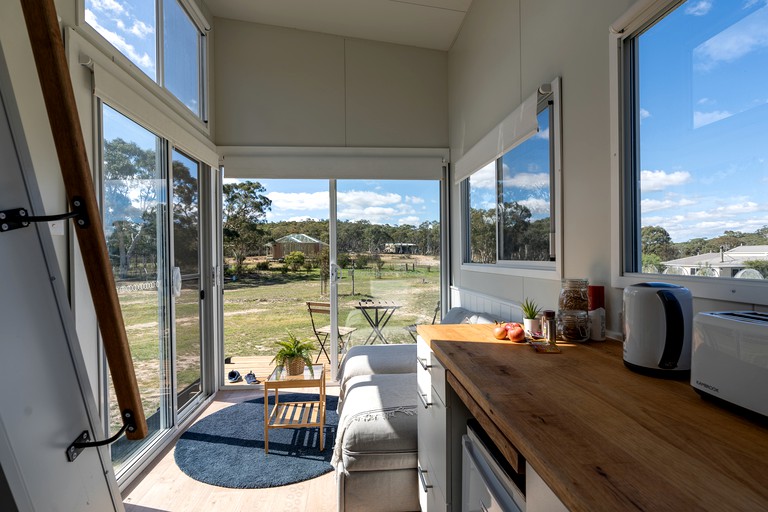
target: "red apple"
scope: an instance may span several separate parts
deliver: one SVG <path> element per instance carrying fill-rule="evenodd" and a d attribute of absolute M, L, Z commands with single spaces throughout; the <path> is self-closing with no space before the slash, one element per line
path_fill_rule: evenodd
<path fill-rule="evenodd" d="M 507 338 L 508 331 L 507 330 L 505 325 L 503 324 L 499 324 L 497 323 L 494 328 L 493 331 L 494 337 L 499 340 L 503 340 L 503 339 Z"/>
<path fill-rule="evenodd" d="M 524 329 L 522 325 L 518 323 L 510 323 L 507 332 L 507 337 L 510 341 L 518 343 L 525 341 L 525 334 Z"/>

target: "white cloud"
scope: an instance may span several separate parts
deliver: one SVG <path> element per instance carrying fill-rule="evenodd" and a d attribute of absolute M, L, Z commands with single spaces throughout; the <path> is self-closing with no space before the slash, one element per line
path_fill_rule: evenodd
<path fill-rule="evenodd" d="M 353 206 L 357 208 L 363 208 L 373 206 L 377 206 L 397 204 L 402 203 L 402 198 L 399 194 L 391 193 L 376 193 L 378 192 L 350 190 L 345 192 L 339 192 L 337 198 L 339 205 L 346 205 Z"/>
<path fill-rule="evenodd" d="M 420 224 L 420 218 L 417 216 L 407 216 L 401 218 L 397 220 L 398 225 L 407 225 L 405 224 L 417 226 Z"/>
<path fill-rule="evenodd" d="M 394 218 L 398 215 L 414 213 L 412 210 L 394 207 L 376 207 L 374 206 L 362 208 L 353 206 L 351 207 L 340 208 L 337 215 L 339 219 L 346 220 L 367 220 L 375 224 L 389 224 L 393 222 Z"/>
<path fill-rule="evenodd" d="M 768 7 L 763 7 L 717 34 L 694 49 L 695 68 L 704 71 L 708 71 L 714 68 L 718 63 L 727 62 L 732 62 L 758 49 L 768 47 Z"/>
<path fill-rule="evenodd" d="M 311 211 L 316 210 L 329 211 L 329 197 L 327 192 L 302 193 L 274 192 L 265 194 L 272 202 L 272 211 Z"/>
<path fill-rule="evenodd" d="M 647 110 L 643 108 L 641 108 L 639 113 L 640 115 L 640 120 L 646 119 L 650 117 L 651 117 L 651 113 Z"/>
<path fill-rule="evenodd" d="M 470 176 L 470 181 L 472 189 L 487 189 L 496 190 L 496 176 L 495 169 L 496 161 L 494 160 Z"/>
<path fill-rule="evenodd" d="M 693 111 L 693 125 L 694 129 L 699 128 L 704 126 L 718 121 L 729 117 L 733 115 L 731 112 L 725 111 L 717 111 L 707 112 Z"/>
<path fill-rule="evenodd" d="M 125 12 L 124 6 L 115 0 L 91 0 L 88 4 L 95 9 L 102 12 L 110 12 L 116 14 L 121 14 Z"/>
<path fill-rule="evenodd" d="M 662 170 L 641 170 L 641 191 L 647 192 L 652 191 L 659 191 L 671 186 L 676 186 L 684 184 L 690 180 L 690 173 L 686 171 L 679 171 L 668 173 Z"/>
<path fill-rule="evenodd" d="M 527 199 L 519 201 L 519 204 L 525 206 L 535 215 L 540 214 L 538 215 L 544 214 L 548 216 L 550 213 L 550 201 L 538 198 L 529 197 Z"/>
<path fill-rule="evenodd" d="M 550 129 L 548 126 L 545 130 L 541 130 L 537 132 L 535 136 L 536 138 L 548 140 L 549 139 Z"/>
<path fill-rule="evenodd" d="M 641 209 L 643 213 L 664 209 L 689 206 L 696 204 L 696 201 L 686 198 L 675 200 L 668 198 L 663 200 L 653 199 L 643 199 L 641 202 Z"/>
<path fill-rule="evenodd" d="M 130 59 L 134 63 L 144 70 L 149 72 L 150 76 L 154 74 L 154 63 L 151 57 L 146 53 L 141 54 L 136 50 L 134 46 L 129 43 L 121 36 L 114 32 L 107 29 L 100 24 L 95 14 L 89 10 L 85 10 L 85 18 L 86 22 L 104 37 L 109 42 Z"/>
<path fill-rule="evenodd" d="M 129 29 L 123 20 L 116 20 L 116 24 L 119 29 L 123 31 L 131 34 L 141 39 L 145 38 L 149 35 L 154 33 L 154 27 L 143 22 L 139 20 L 134 20 L 132 25 Z"/>
<path fill-rule="evenodd" d="M 546 173 L 519 173 L 504 179 L 504 187 L 513 187 L 525 189 L 535 189 L 544 188 L 549 186 L 550 176 Z"/>
<path fill-rule="evenodd" d="M 422 198 L 417 196 L 412 196 L 406 195 L 406 203 L 415 204 L 422 204 L 426 201 Z"/>
<path fill-rule="evenodd" d="M 699 105 L 708 105 L 714 103 L 714 101 L 706 97 L 701 97 L 696 103 Z"/>
<path fill-rule="evenodd" d="M 725 206 L 717 207 L 715 211 L 721 214 L 732 214 L 749 213 L 754 212 L 759 210 L 759 207 L 757 203 L 751 201 L 747 201 L 743 203 L 730 204 Z"/>
<path fill-rule="evenodd" d="M 707 14 L 710 10 L 712 6 L 712 0 L 701 0 L 700 1 L 692 3 L 686 7 L 685 12 L 686 14 L 696 16 L 703 16 Z"/>

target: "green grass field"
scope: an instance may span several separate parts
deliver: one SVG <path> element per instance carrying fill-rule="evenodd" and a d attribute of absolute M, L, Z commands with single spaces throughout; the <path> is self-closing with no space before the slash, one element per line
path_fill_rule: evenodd
<path fill-rule="evenodd" d="M 319 273 L 316 269 L 308 273 L 302 270 L 285 274 L 277 270 L 253 272 L 235 281 L 228 281 L 224 288 L 224 344 L 226 357 L 239 356 L 270 355 L 275 352 L 275 341 L 285 339 L 288 331 L 303 339 L 315 339 L 306 305 L 306 301 L 328 301 L 327 291 L 322 288 Z M 392 258 L 385 264 L 378 276 L 375 267 L 354 270 L 354 294 L 352 278 L 349 270 L 344 270 L 339 285 L 339 325 L 358 328 L 352 335 L 350 344 L 361 344 L 372 330 L 359 310 L 352 306 L 361 299 L 377 299 L 394 301 L 403 306 L 394 313 L 383 333 L 390 343 L 413 342 L 405 327 L 410 324 L 431 322 L 439 296 L 439 267 L 436 260 L 423 265 L 416 265 L 414 270 L 405 271 L 403 261 L 409 262 L 409 269 L 414 268 L 409 260 L 399 260 Z M 328 317 L 319 320 L 325 326 L 329 321 Z"/>

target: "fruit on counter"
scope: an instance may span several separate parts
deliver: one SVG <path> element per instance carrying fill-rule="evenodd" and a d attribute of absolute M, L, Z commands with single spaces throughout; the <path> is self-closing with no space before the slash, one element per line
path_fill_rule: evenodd
<path fill-rule="evenodd" d="M 506 339 L 508 334 L 508 330 L 506 326 L 507 324 L 503 324 L 497 322 L 493 330 L 494 337 L 499 340 Z"/>
<path fill-rule="evenodd" d="M 525 341 L 525 334 L 524 329 L 522 325 L 518 323 L 508 323 L 506 328 L 507 330 L 507 337 L 510 341 L 519 343 Z"/>

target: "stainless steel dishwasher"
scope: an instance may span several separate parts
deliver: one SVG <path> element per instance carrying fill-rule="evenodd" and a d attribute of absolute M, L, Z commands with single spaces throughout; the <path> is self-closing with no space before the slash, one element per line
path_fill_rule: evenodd
<path fill-rule="evenodd" d="M 525 512 L 524 478 L 520 475 L 516 478 L 503 468 L 504 463 L 503 457 L 475 422 L 470 421 L 467 426 L 467 434 L 462 437 L 462 512 Z"/>

